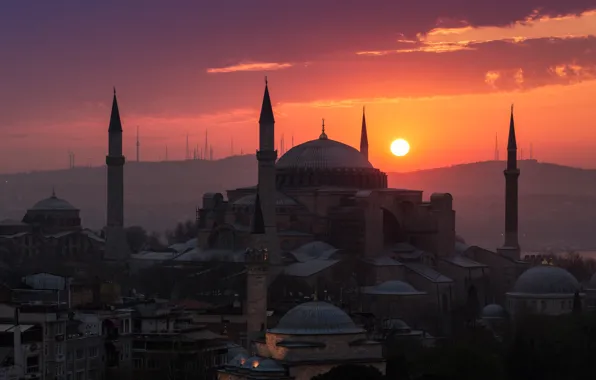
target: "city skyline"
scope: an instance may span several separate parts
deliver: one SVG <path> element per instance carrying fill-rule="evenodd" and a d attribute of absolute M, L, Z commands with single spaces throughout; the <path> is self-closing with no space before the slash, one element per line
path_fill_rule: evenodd
<path fill-rule="evenodd" d="M 596 92 L 596 11 L 589 1 L 572 1 L 565 5 L 552 1 L 513 3 L 488 13 L 481 4 L 468 6 L 456 1 L 436 2 L 406 9 L 393 5 L 351 4 L 338 6 L 338 2 L 283 4 L 264 0 L 249 4 L 236 1 L 204 7 L 183 1 L 175 8 L 163 8 L 155 1 L 125 4 L 109 1 L 94 5 L 65 1 L 60 6 L 39 4 L 32 8 L 23 3 L 5 5 L 0 18 L 0 42 L 10 54 L 0 67 L 0 94 L 1 172 L 65 168 L 68 152 L 74 152 L 78 164 L 101 165 L 106 153 L 106 140 L 112 85 L 117 86 L 124 131 L 124 154 L 132 161 L 136 154 L 136 127 L 141 127 L 142 160 L 160 160 L 167 145 L 170 159 L 185 159 L 187 134 L 190 146 L 203 146 L 206 129 L 217 156 L 229 156 L 231 136 L 235 136 L 235 149 L 250 154 L 257 148 L 258 113 L 264 76 L 268 74 L 276 116 L 276 144 L 284 134 L 287 148 L 292 135 L 296 145 L 319 136 L 321 118 L 325 118 L 328 136 L 358 148 L 362 106 L 366 106 L 371 162 L 386 171 L 407 171 L 494 158 L 495 133 L 499 134 L 502 159 L 510 104 L 515 103 L 519 147 L 541 160 L 588 168 L 596 168 L 596 154 L 590 143 L 596 136 L 592 126 L 596 113 L 588 95 Z M 407 157 L 393 157 L 388 147 L 395 138 L 406 138 L 413 147 Z"/>

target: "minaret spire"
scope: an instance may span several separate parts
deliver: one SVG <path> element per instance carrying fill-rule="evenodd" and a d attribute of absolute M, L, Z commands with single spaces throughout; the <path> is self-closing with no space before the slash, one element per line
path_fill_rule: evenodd
<path fill-rule="evenodd" d="M 250 233 L 254 235 L 261 235 L 265 234 L 265 230 L 264 219 L 261 204 L 258 186 L 255 199 L 254 208 L 251 224 L 251 228 Z"/>
<path fill-rule="evenodd" d="M 267 77 L 265 77 L 265 91 L 262 104 L 260 116 L 259 120 L 259 124 L 270 123 L 275 123 L 274 114 L 273 115 L 272 105 L 269 93 Z"/>
<path fill-rule="evenodd" d="M 504 170 L 505 180 L 505 221 L 504 246 L 498 251 L 502 254 L 516 260 L 520 260 L 520 249 L 518 237 L 518 180 L 520 173 L 517 163 L 517 145 L 515 133 L 515 127 L 513 111 L 513 104 L 511 108 L 509 131 L 507 150 L 507 160 L 506 169 Z"/>
<path fill-rule="evenodd" d="M 114 91 L 112 108 L 109 126 L 108 132 L 122 132 L 122 127 L 119 110 L 118 104 L 117 100 L 115 87 L 114 86 Z"/>
<path fill-rule="evenodd" d="M 509 133 L 508 140 L 508 144 L 507 149 L 509 150 L 513 150 L 511 149 L 517 150 L 517 146 L 515 130 L 514 119 L 514 106 L 513 104 L 511 105 L 510 118 Z"/>
<path fill-rule="evenodd" d="M 104 254 L 106 259 L 119 260 L 125 260 L 130 253 L 124 229 L 124 172 L 125 158 L 123 155 L 123 147 L 122 137 L 123 131 L 116 94 L 116 90 L 114 86 L 113 102 L 108 131 L 109 140 L 108 143 L 108 155 L 106 156 L 107 174 L 107 220 L 105 232 L 106 238 L 105 252 Z"/>
<path fill-rule="evenodd" d="M 269 91 L 267 78 L 265 78 L 265 87 L 259 120 L 259 148 L 257 152 L 258 168 L 258 190 L 261 203 L 266 235 L 267 248 L 270 252 L 270 258 L 272 265 L 276 266 L 281 263 L 281 257 L 277 233 L 277 222 L 275 201 L 276 197 L 276 176 L 275 165 L 277 158 L 277 152 L 275 149 L 275 120 Z"/>
<path fill-rule="evenodd" d="M 365 108 L 363 105 L 362 116 L 361 137 L 360 147 L 360 151 L 363 156 L 368 160 L 369 156 L 369 148 L 368 143 L 367 130 L 365 112 Z"/>

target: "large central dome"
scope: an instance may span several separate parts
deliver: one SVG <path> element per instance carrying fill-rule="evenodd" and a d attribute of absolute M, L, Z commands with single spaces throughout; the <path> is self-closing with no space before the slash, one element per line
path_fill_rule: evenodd
<path fill-rule="evenodd" d="M 365 332 L 362 328 L 356 326 L 352 319 L 342 310 L 328 303 L 315 301 L 301 304 L 288 311 L 280 320 L 277 326 L 269 331 L 272 333 L 295 335 L 322 335 L 353 334 Z"/>
<path fill-rule="evenodd" d="M 284 154 L 278 161 L 276 165 L 277 169 L 338 169 L 343 168 L 366 169 L 373 169 L 372 164 L 356 149 L 340 142 L 324 138 L 319 138 L 296 146 Z"/>

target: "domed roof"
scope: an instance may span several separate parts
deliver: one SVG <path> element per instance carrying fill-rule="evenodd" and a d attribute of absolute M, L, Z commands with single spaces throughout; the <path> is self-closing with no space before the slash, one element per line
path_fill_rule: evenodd
<path fill-rule="evenodd" d="M 383 321 L 382 325 L 384 329 L 389 330 L 393 330 L 397 332 L 406 333 L 411 331 L 410 327 L 407 323 L 400 319 L 388 319 Z"/>
<path fill-rule="evenodd" d="M 254 356 L 247 359 L 246 360 L 242 366 L 242 368 L 247 368 L 251 369 L 254 368 L 259 365 L 259 363 L 261 360 L 262 359 L 256 356 Z"/>
<path fill-rule="evenodd" d="M 352 319 L 343 311 L 337 307 L 325 302 L 314 301 L 301 304 L 288 311 L 280 320 L 276 327 L 269 330 L 271 333 L 275 333 L 293 335 L 326 335 L 362 333 L 364 330 L 356 326 Z"/>
<path fill-rule="evenodd" d="M 296 146 L 285 153 L 276 163 L 276 168 L 281 169 L 324 169 L 347 168 L 370 169 L 374 168 L 370 162 L 356 149 L 343 143 L 325 138 L 315 139 Z"/>
<path fill-rule="evenodd" d="M 249 356 L 243 353 L 239 353 L 231 360 L 227 363 L 227 366 L 232 367 L 242 367 L 246 362 Z"/>
<path fill-rule="evenodd" d="M 249 357 L 248 352 L 242 347 L 238 345 L 229 345 L 228 348 L 227 356 L 228 362 L 232 362 L 236 359 L 240 359 L 241 358 L 245 359 Z"/>
<path fill-rule="evenodd" d="M 502 319 L 506 317 L 506 315 L 505 311 L 503 307 L 497 304 L 490 304 L 485 306 L 482 310 L 481 314 L 481 318 L 486 319 Z"/>
<path fill-rule="evenodd" d="M 421 295 L 426 293 L 417 290 L 411 285 L 405 282 L 397 280 L 387 281 L 375 286 L 365 287 L 362 292 L 366 294 L 377 295 Z"/>
<path fill-rule="evenodd" d="M 572 294 L 580 289 L 579 283 L 575 277 L 565 269 L 559 267 L 548 265 L 539 265 L 526 270 L 517 280 L 513 288 L 512 293 L 534 294 Z"/>
<path fill-rule="evenodd" d="M 51 196 L 36 203 L 29 210 L 45 211 L 66 210 L 72 210 L 74 211 L 79 210 L 67 201 L 63 199 L 56 197 L 55 192 L 53 192 Z"/>

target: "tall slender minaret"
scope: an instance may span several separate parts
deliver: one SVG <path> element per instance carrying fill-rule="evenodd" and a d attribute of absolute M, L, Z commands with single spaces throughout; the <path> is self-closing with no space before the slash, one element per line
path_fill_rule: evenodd
<path fill-rule="evenodd" d="M 275 165 L 277 158 L 277 152 L 274 148 L 275 140 L 275 121 L 268 86 L 267 78 L 265 78 L 265 87 L 259 121 L 259 150 L 257 151 L 258 169 L 258 189 L 262 203 L 264 222 L 267 240 L 267 245 L 270 252 L 270 263 L 275 266 L 281 264 L 281 258 L 279 248 L 277 232 L 275 200 L 276 198 L 276 172 Z"/>
<path fill-rule="evenodd" d="M 247 294 L 246 305 L 247 327 L 247 349 L 251 351 L 252 342 L 263 334 L 267 327 L 267 292 L 268 283 L 267 279 L 269 258 L 269 253 L 267 249 L 266 230 L 261 205 L 258 188 L 257 190 L 251 226 L 251 232 L 250 246 L 246 252 L 246 267 L 247 271 L 246 284 Z"/>
<path fill-rule="evenodd" d="M 513 111 L 513 104 L 511 110 L 509 132 L 507 150 L 507 165 L 504 171 L 505 181 L 505 221 L 504 246 L 498 249 L 499 253 L 516 260 L 520 260 L 520 248 L 518 238 L 518 180 L 520 173 L 517 163 L 517 147 Z"/>
<path fill-rule="evenodd" d="M 362 117 L 361 135 L 360 150 L 361 154 L 368 160 L 369 156 L 369 148 L 368 143 L 367 130 L 365 114 L 365 109 L 363 106 Z"/>
<path fill-rule="evenodd" d="M 105 253 L 105 258 L 113 260 L 122 260 L 128 258 L 129 250 L 124 229 L 124 172 L 125 158 L 122 152 L 122 127 L 116 95 L 116 91 L 114 87 L 113 101 L 108 131 L 109 139 L 108 155 L 106 156 L 107 172 L 107 224 L 105 234 L 106 238 Z"/>

